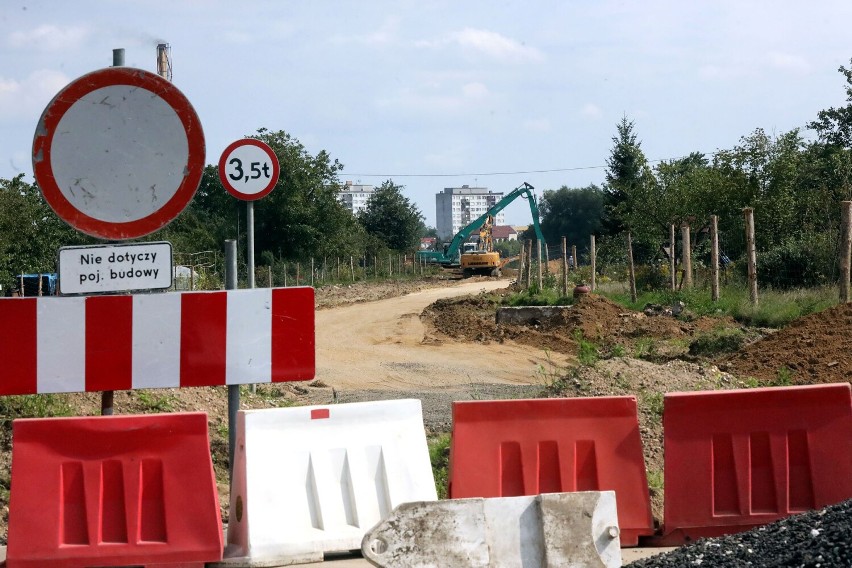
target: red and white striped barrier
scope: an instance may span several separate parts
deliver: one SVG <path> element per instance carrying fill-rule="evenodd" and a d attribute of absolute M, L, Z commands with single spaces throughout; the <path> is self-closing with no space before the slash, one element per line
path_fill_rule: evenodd
<path fill-rule="evenodd" d="M 315 375 L 314 290 L 309 287 L 111 296 L 14 298 L 0 299 L 0 330 L 4 331 L 0 346 L 0 395 L 208 386 L 310 380 Z"/>

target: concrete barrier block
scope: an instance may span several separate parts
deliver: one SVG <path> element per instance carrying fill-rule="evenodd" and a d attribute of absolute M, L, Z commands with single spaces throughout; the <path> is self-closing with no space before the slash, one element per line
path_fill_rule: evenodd
<path fill-rule="evenodd" d="M 362 554 L 373 566 L 401 568 L 449 567 L 458 568 L 500 567 L 549 568 L 577 566 L 614 568 L 622 566 L 615 495 L 614 491 L 546 494 L 516 497 L 460 499 L 402 504 L 364 536 Z"/>
<path fill-rule="evenodd" d="M 569 309 L 565 306 L 520 306 L 518 307 L 502 307 L 497 309 L 496 316 L 496 323 L 500 324 L 515 325 L 532 325 L 553 319 L 561 315 L 564 310 Z"/>

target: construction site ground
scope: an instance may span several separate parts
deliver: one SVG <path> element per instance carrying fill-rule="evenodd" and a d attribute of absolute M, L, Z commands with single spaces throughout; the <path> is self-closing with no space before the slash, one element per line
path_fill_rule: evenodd
<path fill-rule="evenodd" d="M 848 338 L 852 323 L 852 305 L 843 305 L 800 319 L 781 331 L 744 330 L 749 340 L 735 352 L 707 359 L 689 353 L 692 340 L 714 330 L 742 327 L 730 318 L 693 318 L 673 316 L 663 306 L 636 313 L 592 293 L 550 322 L 511 326 L 494 323 L 500 298 L 512 292 L 510 279 L 433 277 L 418 281 L 327 286 L 316 291 L 316 338 L 317 372 L 313 382 L 264 385 L 242 391 L 242 409 L 416 397 L 422 401 L 426 428 L 430 436 L 451 430 L 451 401 L 564 396 L 636 395 L 640 406 L 640 427 L 649 477 L 655 521 L 662 520 L 663 491 L 661 486 L 663 460 L 661 414 L 663 393 L 777 384 L 780 368 L 789 384 L 844 382 L 852 380 L 852 354 Z M 225 387 L 115 392 L 115 413 L 203 411 L 208 413 L 213 457 L 219 486 L 223 518 L 228 521 L 227 394 Z M 99 394 L 60 395 L 72 415 L 98 415 L 101 401 Z M 0 480 L 8 488 L 11 443 L 10 428 L 4 428 Z M 0 541 L 5 542 L 9 492 L 0 492 Z M 598 361 L 580 363 L 590 343 L 599 353 Z"/>

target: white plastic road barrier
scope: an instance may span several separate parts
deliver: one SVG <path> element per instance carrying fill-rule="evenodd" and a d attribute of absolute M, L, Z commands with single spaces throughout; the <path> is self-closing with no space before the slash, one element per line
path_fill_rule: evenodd
<path fill-rule="evenodd" d="M 364 534 L 403 502 L 437 499 L 424 428 L 420 400 L 402 400 L 243 411 L 239 411 L 230 500 L 230 510 L 224 566 L 278 566 L 292 563 L 322 560 L 325 552 L 359 550 Z"/>
<path fill-rule="evenodd" d="M 544 494 L 532 496 L 481 499 L 477 498 L 401 504 L 393 513 L 366 534 L 362 544 L 362 553 L 369 562 L 377 567 L 396 568 L 498 568 L 503 567 L 546 568 L 597 567 L 616 568 L 622 566 L 615 493 L 611 491 Z"/>

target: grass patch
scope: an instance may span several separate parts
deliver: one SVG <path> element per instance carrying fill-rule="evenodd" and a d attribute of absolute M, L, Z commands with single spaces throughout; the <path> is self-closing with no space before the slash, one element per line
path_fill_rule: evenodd
<path fill-rule="evenodd" d="M 644 290 L 639 293 L 636 302 L 632 302 L 624 283 L 611 283 L 597 288 L 596 293 L 634 311 L 641 311 L 648 304 L 670 306 L 679 300 L 685 304 L 687 314 L 698 316 L 716 316 L 727 315 L 748 326 L 780 328 L 801 317 L 824 310 L 837 304 L 838 298 L 836 287 L 821 287 L 787 290 L 760 289 L 758 306 L 752 305 L 747 287 L 731 285 L 721 288 L 719 301 L 712 302 L 709 288 L 697 287 L 686 290 L 673 291 L 665 289 L 657 290 Z M 536 284 L 529 289 L 512 295 L 505 301 L 509 305 L 570 305 L 574 299 L 562 296 L 560 289 L 547 287 L 539 291 Z"/>
<path fill-rule="evenodd" d="M 72 415 L 72 409 L 63 396 L 52 394 L 40 394 L 38 395 L 16 395 L 0 397 L 0 422 L 9 423 L 16 418 L 41 418 L 61 416 L 68 416 Z"/>
<path fill-rule="evenodd" d="M 688 351 L 690 355 L 697 356 L 706 356 L 708 357 L 723 353 L 732 353 L 738 351 L 744 343 L 746 338 L 745 333 L 740 329 L 719 327 L 708 332 L 701 334 L 692 341 L 688 346 Z"/>
<path fill-rule="evenodd" d="M 157 396 L 146 390 L 135 390 L 135 395 L 137 400 L 144 408 L 144 412 L 157 413 L 164 413 L 174 411 L 177 400 L 177 396 L 169 394 Z"/>
<path fill-rule="evenodd" d="M 599 349 L 596 344 L 584 338 L 583 334 L 581 330 L 576 330 L 574 333 L 574 338 L 578 345 L 578 361 L 581 365 L 593 367 L 597 363 L 600 358 Z"/>
<path fill-rule="evenodd" d="M 433 473 L 437 494 L 439 499 L 444 499 L 448 498 L 448 488 L 449 462 L 451 439 L 450 433 L 442 433 L 427 440 L 429 455 Z"/>
<path fill-rule="evenodd" d="M 659 493 L 663 491 L 664 485 L 664 477 L 663 472 L 655 469 L 650 470 L 646 470 L 647 479 L 649 488 L 651 491 Z"/>
<path fill-rule="evenodd" d="M 512 294 L 503 301 L 504 305 L 515 307 L 518 306 L 538 306 L 561 305 L 571 305 L 573 302 L 572 298 L 561 295 L 561 291 L 553 288 L 546 288 L 540 292 L 535 285 L 530 288 L 517 293 Z"/>
<path fill-rule="evenodd" d="M 659 343 L 657 339 L 650 337 L 641 337 L 636 342 L 634 349 L 634 357 L 639 359 L 652 360 L 657 357 L 659 349 Z"/>

